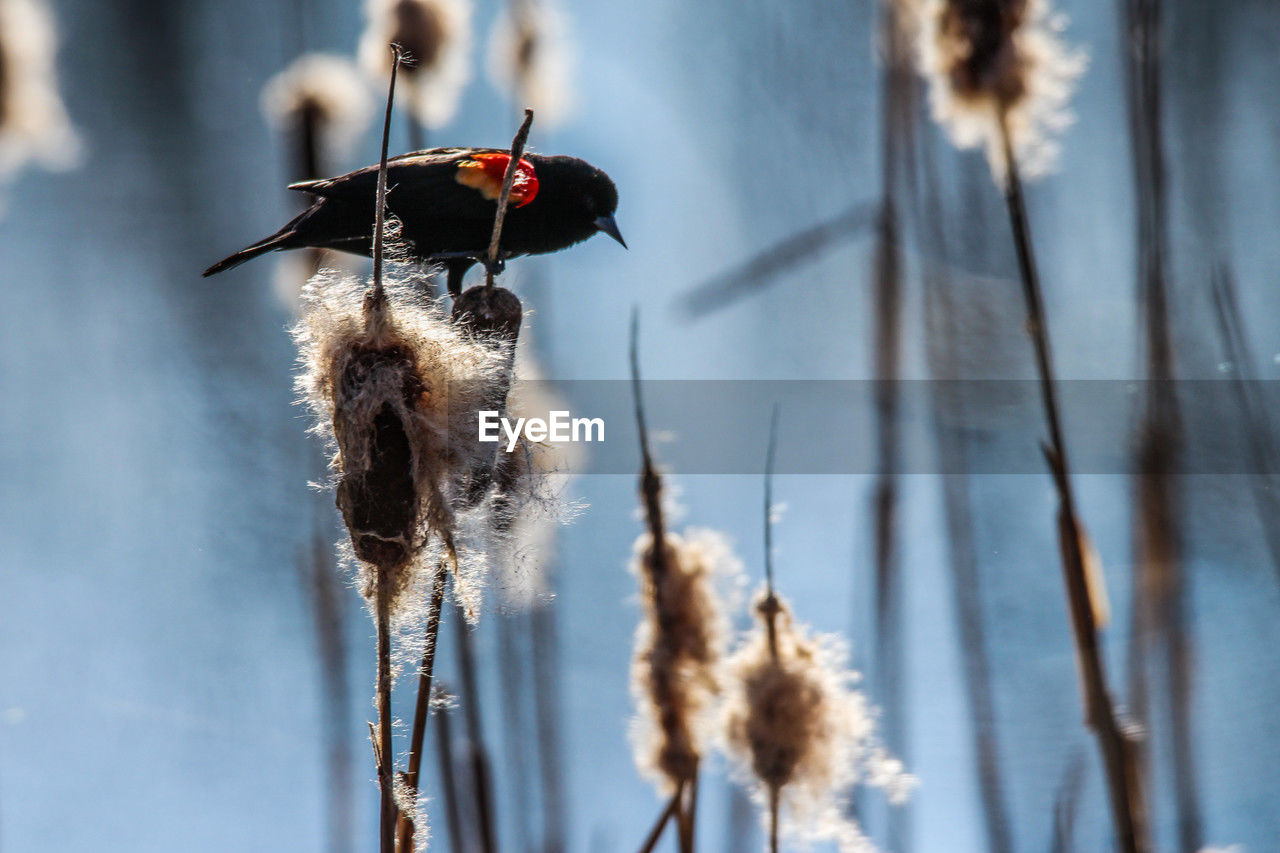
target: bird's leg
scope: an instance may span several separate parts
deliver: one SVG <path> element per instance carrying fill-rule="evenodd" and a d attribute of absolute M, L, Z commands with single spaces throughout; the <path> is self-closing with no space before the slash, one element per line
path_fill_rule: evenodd
<path fill-rule="evenodd" d="M 446 262 L 447 276 L 447 288 L 450 295 L 456 298 L 461 292 L 462 285 L 466 272 L 475 262 L 474 257 L 459 257 L 450 259 Z"/>
<path fill-rule="evenodd" d="M 485 259 L 480 260 L 485 265 L 486 271 L 490 276 L 496 276 L 502 273 L 505 267 L 505 259 L 501 257 L 493 260 Z"/>

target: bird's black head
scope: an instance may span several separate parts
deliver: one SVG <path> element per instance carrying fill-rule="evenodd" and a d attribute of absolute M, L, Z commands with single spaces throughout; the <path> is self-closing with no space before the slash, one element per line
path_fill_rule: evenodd
<path fill-rule="evenodd" d="M 618 203 L 618 192 L 613 182 L 605 172 L 580 159 L 567 156 L 527 155 L 538 177 L 539 188 L 535 203 L 548 211 L 552 211 L 581 234 L 576 240 L 585 239 L 598 231 L 605 233 L 626 247 L 614 218 Z"/>

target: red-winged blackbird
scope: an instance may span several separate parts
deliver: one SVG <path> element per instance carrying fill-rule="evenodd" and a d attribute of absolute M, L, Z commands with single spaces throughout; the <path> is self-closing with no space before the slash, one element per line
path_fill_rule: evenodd
<path fill-rule="evenodd" d="M 511 156 L 499 149 L 441 148 L 400 155 L 388 161 L 387 209 L 402 222 L 402 237 L 414 257 L 420 261 L 439 260 L 447 266 L 449 292 L 458 295 L 465 272 L 487 252 L 503 177 Z M 618 199 L 615 185 L 604 172 L 575 157 L 526 154 L 518 166 L 501 237 L 501 257 L 554 252 L 583 241 L 599 231 L 626 245 L 613 218 Z M 290 188 L 316 195 L 313 205 L 273 235 L 243 249 L 204 271 L 204 277 L 216 274 L 272 250 L 314 247 L 371 255 L 377 166 L 369 166 L 340 177 L 292 184 Z"/>

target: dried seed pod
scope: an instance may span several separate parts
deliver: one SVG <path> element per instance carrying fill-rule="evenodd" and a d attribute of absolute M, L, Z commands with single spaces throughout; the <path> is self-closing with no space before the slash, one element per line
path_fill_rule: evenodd
<path fill-rule="evenodd" d="M 571 110 L 572 98 L 569 82 L 572 72 L 573 57 L 564 14 L 549 0 L 514 0 L 505 7 L 496 20 L 489 40 L 487 65 L 490 79 L 513 103 L 534 108 L 543 126 L 553 126 L 563 122 Z"/>
<path fill-rule="evenodd" d="M 33 161 L 48 169 L 69 169 L 79 162 L 83 146 L 68 117 L 57 86 L 56 62 L 57 34 L 52 12 L 42 0 L 0 0 L 0 177 L 7 177 Z"/>
<path fill-rule="evenodd" d="M 864 695 L 853 687 L 859 676 L 846 668 L 846 654 L 834 638 L 814 636 L 806 627 L 794 623 L 789 606 L 772 594 L 761 594 L 756 601 L 757 624 L 726 663 L 726 694 L 721 723 L 724 745 L 740 776 L 750 782 L 754 796 L 761 804 L 778 803 L 784 832 L 803 840 L 835 840 L 843 851 L 873 849 L 855 822 L 845 814 L 846 799 L 854 783 L 883 787 L 893 803 L 904 801 L 915 783 L 897 760 L 890 758 L 876 740 L 873 715 Z"/>
<path fill-rule="evenodd" d="M 634 757 L 639 768 L 669 794 L 680 782 L 692 779 L 712 739 L 714 728 L 713 707 L 720 690 L 720 667 L 724 656 L 728 629 L 716 587 L 717 581 L 737 574 L 739 567 L 724 539 L 711 531 L 689 530 L 683 536 L 668 533 L 665 537 L 665 560 L 657 561 L 650 534 L 645 533 L 637 540 L 631 568 L 640 580 L 643 618 L 637 629 L 631 675 L 632 693 L 639 710 L 633 729 Z"/>
<path fill-rule="evenodd" d="M 273 124 L 285 131 L 296 132 L 302 127 L 310 127 L 317 138 L 336 155 L 344 155 L 366 129 L 373 114 L 373 99 L 354 62 L 344 57 L 311 52 L 300 57 L 269 80 L 263 90 L 261 100 L 263 112 Z M 323 175 L 299 175 L 300 179 L 319 178 Z"/>
<path fill-rule="evenodd" d="M 419 122 L 432 128 L 449 123 L 455 113 L 461 92 L 470 78 L 471 24 L 472 9 L 469 0 L 367 0 L 365 8 L 367 23 L 359 48 L 360 60 L 369 72 L 383 78 L 391 71 L 387 44 L 394 43 L 404 48 L 409 56 L 400 71 L 410 92 L 405 106 Z"/>
<path fill-rule="evenodd" d="M 302 351 L 303 370 L 297 384 L 317 416 L 318 430 L 332 440 L 338 503 L 351 536 L 355 556 L 366 566 L 395 573 L 393 589 L 403 591 L 417 565 L 433 565 L 436 556 L 425 548 L 433 535 L 449 551 L 454 547 L 457 514 L 468 507 L 468 489 L 475 470 L 492 458 L 492 445 L 478 442 L 477 413 L 510 386 L 510 359 L 505 347 L 464 334 L 435 303 L 410 284 L 391 279 L 383 303 L 366 305 L 364 282 L 324 271 L 311 280 L 305 292 L 305 313 L 294 333 Z M 377 574 L 366 573 L 364 580 L 368 592 Z"/>
<path fill-rule="evenodd" d="M 933 117 L 946 128 L 954 143 L 961 148 L 984 146 L 994 175 L 1002 184 L 1006 172 L 1001 123 L 1007 123 L 1011 145 L 1021 173 L 1030 178 L 1050 170 L 1057 156 L 1056 136 L 1073 120 L 1067 107 L 1076 81 L 1086 66 L 1083 53 L 1066 48 L 1057 36 L 1063 19 L 1049 16 L 1046 0 L 918 0 L 917 51 L 922 74 L 929 80 Z"/>

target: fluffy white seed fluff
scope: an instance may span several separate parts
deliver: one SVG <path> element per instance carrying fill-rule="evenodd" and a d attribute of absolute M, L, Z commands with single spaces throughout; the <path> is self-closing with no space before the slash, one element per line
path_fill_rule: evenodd
<path fill-rule="evenodd" d="M 57 38 L 54 18 L 48 6 L 40 0 L 0 0 L 0 178 L 8 177 L 32 161 L 48 169 L 70 169 L 80 161 L 82 144 L 68 117 L 57 87 L 56 60 Z"/>
<path fill-rule="evenodd" d="M 391 56 L 388 46 L 393 40 L 410 51 L 413 65 L 402 65 L 399 80 L 407 97 L 404 102 L 414 118 L 430 128 L 446 125 L 455 114 L 462 91 L 471 78 L 470 58 L 472 46 L 471 20 L 472 12 L 471 0 L 365 0 L 366 27 L 359 44 L 359 59 L 364 68 L 377 79 L 384 79 L 391 71 Z"/>
<path fill-rule="evenodd" d="M 769 599 L 762 595 L 756 599 L 757 626 L 745 636 L 726 664 L 726 693 L 720 722 L 724 746 L 739 776 L 748 783 L 767 820 L 771 792 L 778 793 L 782 833 L 801 841 L 836 841 L 841 851 L 864 851 L 874 849 L 844 808 L 855 783 L 883 788 L 892 803 L 904 802 L 915 783 L 897 760 L 889 757 L 876 738 L 873 713 L 864 695 L 855 686 L 860 676 L 847 668 L 847 653 L 837 637 L 814 635 L 808 627 L 794 623 L 789 607 L 778 599 L 775 620 L 777 656 L 772 653 L 766 621 Z"/>
<path fill-rule="evenodd" d="M 509 357 L 503 346 L 476 341 L 458 329 L 438 303 L 412 284 L 389 278 L 385 310 L 365 312 L 366 282 L 324 270 L 305 287 L 303 317 L 293 331 L 302 356 L 297 389 L 315 413 L 317 430 L 335 451 L 333 466 L 337 481 L 369 471 L 376 458 L 373 423 L 380 412 L 392 411 L 409 440 L 416 524 L 395 544 L 414 557 L 396 583 L 398 592 L 422 581 L 415 576 L 432 572 L 440 558 L 457 545 L 463 513 L 459 512 L 472 475 L 492 459 L 493 445 L 478 442 L 477 411 L 493 398 L 494 388 L 509 383 Z M 396 357 L 377 360 L 354 388 L 345 388 L 343 377 L 371 351 L 396 353 Z M 361 567 L 367 595 L 374 577 L 371 567 Z M 459 577 L 460 594 L 467 582 Z"/>
<path fill-rule="evenodd" d="M 278 127 L 288 129 L 294 125 L 300 112 L 309 108 L 316 109 L 319 114 L 326 143 L 339 155 L 345 155 L 367 127 L 374 110 L 374 103 L 366 81 L 352 61 L 344 57 L 311 52 L 300 57 L 269 80 L 262 92 L 261 103 L 264 114 Z"/>
<path fill-rule="evenodd" d="M 919 64 L 928 80 L 932 113 L 959 148 L 984 148 L 994 176 L 1002 185 L 1007 173 L 999 124 L 1002 111 L 1008 124 L 1013 151 L 1022 177 L 1033 178 L 1052 170 L 1058 154 L 1057 136 L 1074 120 L 1068 106 L 1076 82 L 1087 65 L 1084 53 L 1066 46 L 1059 37 L 1066 20 L 1049 12 L 1046 0 L 1008 0 L 998 3 L 969 0 L 917 0 L 916 31 Z"/>

